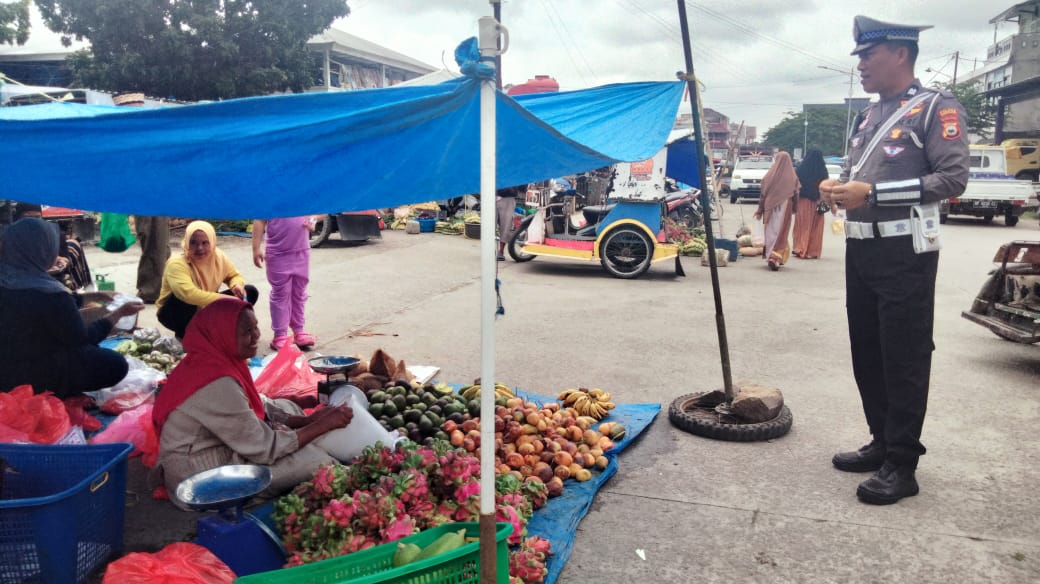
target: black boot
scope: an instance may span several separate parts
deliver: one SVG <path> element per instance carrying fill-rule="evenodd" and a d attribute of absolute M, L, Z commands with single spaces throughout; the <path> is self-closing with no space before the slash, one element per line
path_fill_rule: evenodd
<path fill-rule="evenodd" d="M 836 453 L 832 459 L 832 463 L 837 469 L 848 472 L 866 472 L 875 471 L 881 468 L 885 460 L 886 448 L 884 444 L 878 440 L 874 440 L 856 451 Z"/>
<path fill-rule="evenodd" d="M 914 467 L 909 465 L 898 465 L 892 462 L 886 461 L 879 471 L 869 479 L 860 484 L 857 490 L 857 496 L 862 502 L 877 505 L 884 505 L 896 503 L 902 498 L 916 495 L 919 491 L 919 487 L 916 481 Z"/>

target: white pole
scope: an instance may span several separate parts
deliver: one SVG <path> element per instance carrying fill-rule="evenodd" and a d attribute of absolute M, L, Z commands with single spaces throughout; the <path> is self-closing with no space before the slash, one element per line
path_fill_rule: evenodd
<path fill-rule="evenodd" d="M 845 143 L 843 153 L 843 158 L 847 159 L 848 146 L 851 135 L 851 116 L 854 76 L 855 68 L 850 68 L 849 91 L 847 101 L 847 117 L 846 124 Z"/>
<path fill-rule="evenodd" d="M 481 80 L 480 97 L 480 178 L 481 222 L 480 226 L 481 254 L 481 378 L 480 457 L 481 461 L 480 536 L 481 582 L 485 584 L 494 584 L 496 576 L 495 468 L 494 464 L 495 436 L 494 428 L 495 340 L 494 320 L 497 308 L 495 285 L 497 273 L 495 229 L 496 224 L 496 80 L 494 76 Z M 479 19 L 478 45 L 482 64 L 493 67 L 496 58 L 508 45 L 508 35 L 493 17 L 486 16 Z M 505 36 L 502 49 L 498 48 L 500 34 Z"/>

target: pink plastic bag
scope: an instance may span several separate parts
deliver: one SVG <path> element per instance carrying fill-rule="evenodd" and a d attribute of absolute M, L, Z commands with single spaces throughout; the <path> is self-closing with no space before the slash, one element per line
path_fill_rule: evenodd
<path fill-rule="evenodd" d="M 237 575 L 222 561 L 206 548 L 190 542 L 179 542 L 168 545 L 154 554 L 139 552 L 131 553 L 109 564 L 106 570 L 102 584 L 231 584 Z"/>
<path fill-rule="evenodd" d="M 135 447 L 131 457 L 143 455 L 142 463 L 147 467 L 154 466 L 158 452 L 158 437 L 152 419 L 153 404 L 147 403 L 130 410 L 126 411 L 118 415 L 106 428 L 91 439 L 91 443 L 131 442 Z"/>
<path fill-rule="evenodd" d="M 264 368 L 255 381 L 258 392 L 272 399 L 281 398 L 291 399 L 310 396 L 317 397 L 317 383 L 325 379 L 323 375 L 314 372 L 305 360 L 299 358 L 304 354 L 294 344 L 286 342 L 275 356 Z"/>

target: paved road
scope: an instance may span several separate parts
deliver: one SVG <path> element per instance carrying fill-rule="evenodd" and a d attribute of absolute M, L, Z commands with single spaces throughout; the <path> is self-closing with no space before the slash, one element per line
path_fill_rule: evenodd
<path fill-rule="evenodd" d="M 621 471 L 600 493 L 578 532 L 575 549 L 560 581 L 567 584 L 620 579 L 631 582 L 1034 582 L 1040 580 L 1040 510 L 1036 501 L 1040 462 L 1035 433 L 1040 423 L 1040 396 L 1036 387 L 1040 347 L 1010 344 L 959 317 L 983 282 L 996 246 L 1008 240 L 1040 238 L 1040 230 L 1032 219 L 1013 228 L 952 219 L 945 229 L 938 281 L 932 396 L 923 439 L 929 451 L 919 468 L 921 495 L 881 509 L 858 503 L 853 492 L 863 476 L 837 472 L 828 461 L 835 450 L 859 446 L 868 439 L 851 373 L 843 298 L 843 239 L 827 233 L 822 260 L 797 261 L 775 274 L 758 259 L 742 259 L 720 270 L 734 378 L 781 387 L 796 419 L 791 434 L 769 443 L 742 444 L 715 442 L 679 432 L 667 422 L 667 405 L 678 395 L 722 386 L 709 272 L 691 258 L 684 261 L 688 277 L 677 279 L 664 263 L 634 282 L 611 279 L 599 266 L 549 261 L 501 264 L 506 315 L 497 322 L 497 378 L 542 394 L 577 385 L 607 387 L 620 401 L 662 403 L 662 415 L 621 459 Z M 325 354 L 368 354 L 378 346 L 409 363 L 442 366 L 442 379 L 463 382 L 479 375 L 478 242 L 458 237 L 392 232 L 376 243 L 354 247 L 335 242 L 313 252 L 309 330 L 321 339 L 316 349 Z M 192 534 L 194 517 L 149 500 L 139 468 L 132 475 L 126 541 L 128 549 L 154 549 Z M 137 249 L 117 256 L 92 248 L 87 252 L 95 272 L 108 273 L 120 290 L 132 290 Z M 248 241 L 228 238 L 220 243 L 262 293 L 258 317 L 268 323 L 264 274 L 250 265 Z M 721 234 L 732 238 L 742 215 L 750 222 L 753 205 L 726 205 Z M 154 309 L 147 310 L 140 323 L 154 323 Z"/>

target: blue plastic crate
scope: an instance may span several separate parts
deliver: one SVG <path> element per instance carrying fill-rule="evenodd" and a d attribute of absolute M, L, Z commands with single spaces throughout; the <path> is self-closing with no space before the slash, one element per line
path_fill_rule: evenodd
<path fill-rule="evenodd" d="M 84 582 L 99 565 L 122 550 L 123 542 L 127 457 L 134 447 L 127 443 L 89 445 L 0 444 L 0 457 L 6 466 L 0 486 L 0 584 L 24 583 Z"/>
<path fill-rule="evenodd" d="M 422 218 L 417 220 L 420 226 L 420 232 L 425 233 L 431 233 L 435 231 L 435 227 L 438 220 L 434 218 L 428 219 L 424 219 Z"/>

